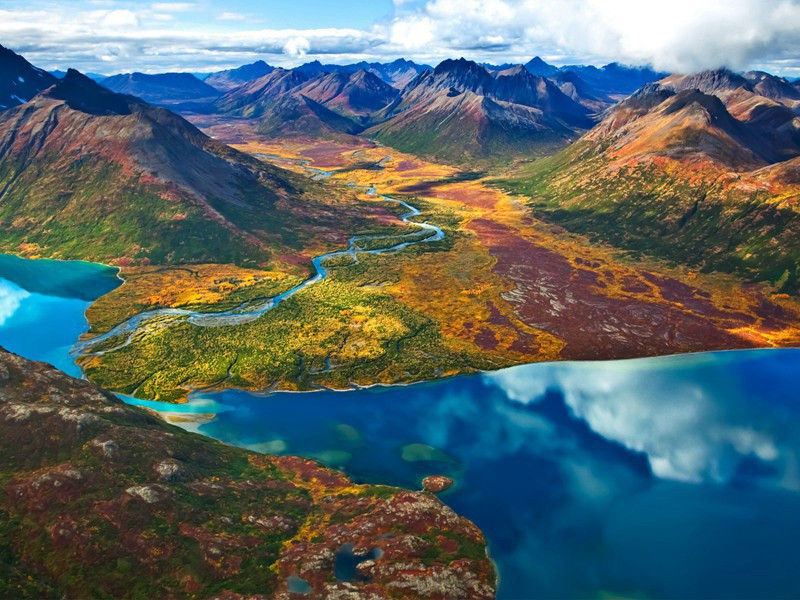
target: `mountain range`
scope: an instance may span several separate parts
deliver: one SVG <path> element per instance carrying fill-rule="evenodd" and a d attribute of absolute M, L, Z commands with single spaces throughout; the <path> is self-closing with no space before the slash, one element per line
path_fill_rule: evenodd
<path fill-rule="evenodd" d="M 188 73 L 143 74 L 137 72 L 112 76 L 99 81 L 101 85 L 114 92 L 136 96 L 149 103 L 167 106 L 183 104 L 187 102 L 195 102 L 212 101 L 222 93 L 207 83 Z"/>
<path fill-rule="evenodd" d="M 258 131 L 265 136 L 337 137 L 363 134 L 405 150 L 448 161 L 497 160 L 551 152 L 570 143 L 595 123 L 599 115 L 639 85 L 662 77 L 652 69 L 627 67 L 613 63 L 602 68 L 575 66 L 558 68 L 536 57 L 524 65 L 482 65 L 464 60 L 442 62 L 435 69 L 402 59 L 387 63 L 324 64 L 316 60 L 292 69 L 276 69 L 263 61 L 215 73 L 201 80 L 189 73 L 150 75 L 138 73 L 114 76 L 101 81 L 108 89 L 141 97 L 146 101 L 180 111 L 219 115 L 225 118 L 258 119 Z"/>
<path fill-rule="evenodd" d="M 399 89 L 403 88 L 417 76 L 431 67 L 403 59 L 398 59 L 390 63 L 363 62 L 345 65 L 323 64 L 318 61 L 306 63 L 295 69 L 315 76 L 321 73 L 339 73 L 350 74 L 362 70 L 371 73 L 385 82 Z"/>
<path fill-rule="evenodd" d="M 278 69 L 263 77 L 234 89 L 221 97 L 214 105 L 217 113 L 233 117 L 258 119 L 258 132 L 274 136 L 296 135 L 355 134 L 363 131 L 372 114 L 385 106 L 398 96 L 398 91 L 368 71 L 360 70 L 348 73 L 339 71 L 329 73 Z"/>
<path fill-rule="evenodd" d="M 569 89 L 573 97 L 562 92 L 557 82 L 532 74 L 520 65 L 499 71 L 492 71 L 470 60 L 447 60 L 432 70 L 423 70 L 400 91 L 367 69 L 342 69 L 329 72 L 315 62 L 293 70 L 277 69 L 261 78 L 233 89 L 221 97 L 214 105 L 214 112 L 231 117 L 258 120 L 258 132 L 273 136 L 301 135 L 306 136 L 363 134 L 402 150 L 454 161 L 518 155 L 529 152 L 544 152 L 562 147 L 592 126 L 594 113 L 603 101 L 587 92 L 583 84 Z"/>
<path fill-rule="evenodd" d="M 131 96 L 113 93 L 72 69 L 67 75 L 26 103 L 0 113 L 0 245 L 5 251 L 114 262 L 221 262 L 243 264 L 264 264 L 274 259 L 274 252 L 297 251 L 307 239 L 315 239 L 315 226 L 364 218 L 340 209 L 335 215 L 303 178 L 265 164 L 206 136 L 180 116 Z"/>
<path fill-rule="evenodd" d="M 97 73 L 85 72 L 83 74 L 97 82 L 101 82 L 103 80 L 108 78 L 110 76 Z M 58 79 L 63 78 L 68 72 L 58 69 L 55 69 L 48 72 Z"/>
<path fill-rule="evenodd" d="M 566 227 L 620 247 L 703 269 L 730 272 L 754 281 L 769 281 L 785 292 L 796 293 L 800 274 L 800 228 L 797 217 L 797 203 L 800 196 L 800 119 L 796 91 L 786 80 L 763 73 L 738 74 L 722 69 L 690 75 L 672 75 L 643 88 L 608 111 L 600 123 L 573 146 L 552 157 L 536 162 L 504 185 L 528 196 L 538 213 Z"/>
<path fill-rule="evenodd" d="M 260 78 L 272 72 L 275 69 L 262 60 L 249 64 L 237 68 L 215 72 L 203 79 L 203 82 L 221 92 L 227 92 L 241 85 Z"/>
<path fill-rule="evenodd" d="M 382 142 L 402 150 L 456 161 L 474 158 L 504 157 L 513 154 L 552 150 L 566 144 L 592 125 L 589 110 L 568 97 L 552 82 L 542 77 L 533 75 L 521 66 L 493 73 L 474 62 L 460 59 L 444 61 L 432 71 L 422 73 L 404 89 L 402 95 L 372 119 L 378 122 L 365 132 Z"/>
<path fill-rule="evenodd" d="M 655 71 L 610 65 L 603 67 L 554 67 L 537 58 L 526 65 L 488 67 L 460 58 L 420 71 L 402 90 L 369 69 L 308 64 L 299 69 L 273 69 L 264 63 L 218 76 L 229 81 L 266 71 L 262 77 L 235 87 L 215 98 L 210 110 L 221 118 L 250 120 L 262 135 L 320 137 L 364 135 L 399 149 L 462 164 L 536 157 L 566 149 L 530 164 L 502 184 L 531 198 L 531 205 L 542 215 L 566 227 L 624 248 L 705 269 L 732 272 L 755 281 L 769 281 L 788 293 L 798 289 L 800 248 L 795 207 L 800 176 L 800 88 L 797 83 L 762 72 L 735 73 L 725 69 L 667 76 L 650 83 Z M 112 93 L 72 70 L 60 81 L 4 50 L 0 83 L 8 91 L 26 83 L 24 95 L 13 94 L 15 106 L 0 112 L 0 191 L 3 246 L 17 250 L 47 247 L 64 256 L 109 260 L 132 256 L 141 261 L 194 260 L 212 256 L 235 262 L 259 263 L 270 259 L 279 245 L 299 244 L 310 228 L 293 229 L 295 220 L 308 212 L 330 222 L 334 216 L 311 196 L 300 178 L 266 166 L 209 138 L 178 116 L 130 96 Z M 101 242 L 88 253 L 75 232 L 84 226 L 87 213 L 98 219 L 94 231 Z M 145 81 L 164 86 L 162 77 L 116 78 L 120 86 Z M 644 83 L 635 93 L 617 103 L 619 90 Z M 188 86 L 204 94 L 212 87 L 193 79 Z M 397 60 L 391 68 L 417 70 L 418 65 Z M 302 210 L 287 198 L 305 198 Z"/>

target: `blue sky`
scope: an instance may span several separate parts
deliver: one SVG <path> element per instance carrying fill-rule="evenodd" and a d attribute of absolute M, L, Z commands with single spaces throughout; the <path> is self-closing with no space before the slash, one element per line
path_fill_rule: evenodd
<path fill-rule="evenodd" d="M 293 0 L 289 1 L 271 0 L 266 1 L 252 0 L 233 0 L 227 4 L 229 12 L 252 16 L 261 19 L 264 24 L 278 28 L 292 28 L 296 29 L 338 27 L 368 28 L 374 23 L 391 15 L 393 7 L 391 0 L 339 0 L 324 2 L 317 0 Z"/>
<path fill-rule="evenodd" d="M 72 67 L 107 74 L 120 72 L 213 71 L 263 59 L 277 66 L 293 66 L 309 60 L 342 63 L 364 60 L 387 61 L 402 57 L 432 64 L 457 56 L 495 63 L 527 61 L 536 54 L 555 64 L 577 63 L 600 64 L 617 61 L 627 64 L 651 64 L 659 69 L 683 72 L 725 66 L 737 69 L 759 68 L 800 78 L 800 0 L 672 0 L 668 3 L 644 0 L 169 0 L 149 2 L 118 0 L 0 0 L 0 43 L 25 55 L 33 63 L 47 69 Z"/>
<path fill-rule="evenodd" d="M 344 28 L 368 28 L 374 23 L 390 16 L 393 10 L 392 0 L 340 0 L 323 2 L 319 0 L 227 0 L 223 2 L 208 0 L 155 2 L 151 3 L 105 0 L 75 0 L 71 1 L 39 0 L 0 0 L 0 8 L 19 11 L 38 10 L 50 11 L 54 14 L 67 7 L 76 12 L 109 9 L 141 11 L 143 7 L 162 7 L 161 13 L 178 17 L 172 21 L 178 26 L 237 29 L 243 25 L 283 29 L 307 29 L 331 27 Z"/>

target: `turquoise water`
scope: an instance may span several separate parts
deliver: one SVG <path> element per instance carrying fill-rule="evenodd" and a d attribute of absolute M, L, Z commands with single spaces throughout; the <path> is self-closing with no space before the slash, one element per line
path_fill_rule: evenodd
<path fill-rule="evenodd" d="M 81 372 L 70 355 L 70 350 L 80 335 L 89 329 L 84 313 L 92 301 L 117 287 L 122 282 L 117 276 L 117 269 L 89 263 L 46 260 L 28 260 L 0 254 L 0 346 L 28 358 L 44 361 L 75 377 L 81 377 Z"/>
<path fill-rule="evenodd" d="M 209 436 L 254 450 L 305 455 L 346 470 L 356 481 L 386 483 L 416 488 L 427 474 L 451 475 L 457 484 L 441 498 L 484 530 L 501 575 L 500 598 L 591 598 L 617 595 L 659 598 L 800 598 L 800 391 L 800 349 L 717 353 L 606 363 L 528 365 L 493 373 L 408 386 L 341 392 L 250 394 L 238 390 L 199 395 L 181 407 L 136 401 L 166 412 L 217 414 L 212 421 L 200 420 L 191 426 Z M 0 289 L 0 344 L 16 343 L 31 358 L 53 357 L 69 367 L 68 338 L 83 327 L 84 301 L 32 293 L 7 282 Z M 38 337 L 27 341 L 20 337 L 35 329 Z"/>

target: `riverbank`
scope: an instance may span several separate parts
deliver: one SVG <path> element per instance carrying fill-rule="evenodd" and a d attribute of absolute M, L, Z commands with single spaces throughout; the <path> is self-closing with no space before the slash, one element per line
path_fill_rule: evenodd
<path fill-rule="evenodd" d="M 800 368 L 800 350 L 739 351 L 616 362 L 541 364 L 435 382 L 338 392 L 252 394 L 234 390 L 194 393 L 188 404 L 129 402 L 161 411 L 167 421 L 255 452 L 305 456 L 347 472 L 352 480 L 418 489 L 427 475 L 445 475 L 456 482 L 444 497 L 448 505 L 471 519 L 486 533 L 501 576 L 500 599 L 536 596 L 581 597 L 646 591 L 651 596 L 733 595 L 736 590 L 760 591 L 762 597 L 784 598 L 795 582 L 784 577 L 791 561 L 800 486 L 791 471 L 800 435 L 794 376 Z M 0 325 L 0 346 L 8 339 L 27 344 L 31 357 L 71 364 L 70 345 L 88 325 L 82 315 L 88 301 L 27 294 Z M 752 547 L 771 549 L 752 557 Z M 51 263 L 36 263 L 31 268 L 52 268 Z M 733 576 L 725 569 L 738 564 Z"/>
<path fill-rule="evenodd" d="M 629 258 L 537 221 L 512 197 L 486 186 L 480 174 L 465 174 L 412 157 L 373 147 L 356 149 L 323 142 L 272 145 L 253 141 L 239 148 L 302 174 L 324 173 L 322 188 L 361 193 L 363 203 L 382 203 L 372 189 L 416 208 L 422 213 L 404 218 L 438 228 L 442 236 L 428 237 L 416 226 L 415 244 L 398 251 L 378 253 L 374 244 L 403 245 L 399 234 L 351 239 L 347 249 L 320 256 L 305 284 L 292 276 L 270 281 L 281 302 L 255 302 L 260 285 L 245 286 L 242 281 L 266 277 L 266 272 L 233 273 L 230 294 L 218 294 L 226 278 L 212 275 L 214 267 L 196 277 L 175 266 L 171 272 L 146 271 L 138 296 L 134 285 L 103 300 L 88 314 L 101 338 L 94 343 L 96 355 L 80 359 L 88 377 L 122 393 L 152 399 L 180 401 L 193 389 L 220 388 L 303 390 L 408 383 L 535 362 L 626 358 L 739 348 L 794 346 L 800 343 L 798 302 L 727 278 Z M 110 327 L 131 318 L 129 306 L 145 308 L 150 300 L 160 301 L 158 286 L 168 290 L 174 285 L 190 302 L 156 314 L 147 331 L 107 333 Z M 198 299 L 187 294 L 192 285 L 198 286 Z M 230 298 L 239 298 L 250 305 L 232 304 Z M 219 318 L 205 313 L 228 311 Z M 204 322 L 224 327 L 197 327 Z M 325 277 L 318 274 L 325 259 Z"/>

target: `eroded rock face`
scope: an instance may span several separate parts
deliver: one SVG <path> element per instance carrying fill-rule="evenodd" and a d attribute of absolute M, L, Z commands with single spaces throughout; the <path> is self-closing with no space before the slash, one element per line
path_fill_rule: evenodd
<path fill-rule="evenodd" d="M 171 427 L 147 411 L 128 406 L 88 382 L 72 379 L 44 364 L 30 362 L 0 349 L 0 536 L 0 550 L 7 559 L 0 567 L 0 597 L 147 596 L 151 597 L 296 598 L 289 590 L 289 576 L 299 576 L 308 587 L 305 597 L 330 599 L 429 598 L 444 600 L 493 598 L 496 578 L 480 530 L 427 493 L 353 484 L 342 474 L 301 458 L 256 455 Z M 336 581 L 334 566 L 338 551 L 348 543 L 356 556 L 378 556 L 358 564 L 358 581 Z"/>

